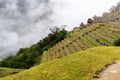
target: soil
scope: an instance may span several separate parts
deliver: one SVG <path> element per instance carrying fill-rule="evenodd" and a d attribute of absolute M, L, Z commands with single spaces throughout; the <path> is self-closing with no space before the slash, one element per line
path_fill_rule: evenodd
<path fill-rule="evenodd" d="M 109 66 L 108 68 L 101 72 L 99 76 L 101 76 L 99 78 L 95 78 L 92 80 L 120 80 L 120 60 L 118 61 L 116 61 L 116 63 Z"/>

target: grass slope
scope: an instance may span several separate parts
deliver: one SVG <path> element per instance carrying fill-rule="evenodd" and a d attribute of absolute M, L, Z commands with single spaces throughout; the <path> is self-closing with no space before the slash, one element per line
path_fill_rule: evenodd
<path fill-rule="evenodd" d="M 48 51 L 44 51 L 43 54 L 43 58 L 42 56 L 43 60 L 42 58 L 42 63 L 44 63 L 48 61 Z"/>
<path fill-rule="evenodd" d="M 42 64 L 25 71 L 19 73 L 14 75 L 3 78 L 0 79 L 1 80 L 90 80 L 95 72 L 98 70 L 100 70 L 104 65 L 112 62 L 120 58 L 120 47 L 94 47 L 96 48 L 87 49 L 89 50 L 79 52 L 65 57 L 64 58 L 58 59 L 48 62 Z"/>
<path fill-rule="evenodd" d="M 22 69 L 16 69 L 8 68 L 4 68 L 0 67 L 0 77 L 4 77 L 7 76 L 18 73 L 24 70 Z"/>

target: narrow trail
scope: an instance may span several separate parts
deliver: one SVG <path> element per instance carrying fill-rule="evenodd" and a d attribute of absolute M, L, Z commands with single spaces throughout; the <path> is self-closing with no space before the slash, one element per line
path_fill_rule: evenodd
<path fill-rule="evenodd" d="M 92 79 L 95 80 L 120 80 L 120 59 L 118 62 L 117 60 L 115 64 L 113 64 L 106 69 L 100 74 L 100 78 Z"/>

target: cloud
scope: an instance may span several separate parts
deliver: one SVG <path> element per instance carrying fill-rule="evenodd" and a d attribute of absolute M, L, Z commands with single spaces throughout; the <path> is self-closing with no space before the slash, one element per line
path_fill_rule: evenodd
<path fill-rule="evenodd" d="M 10 55 L 15 54 L 15 53 L 19 48 L 24 47 L 30 46 L 31 44 L 35 43 L 48 34 L 49 30 L 49 28 L 48 26 L 50 25 L 51 21 L 49 18 L 49 17 L 52 13 L 52 7 L 48 4 L 50 4 L 49 0 L 0 0 L 0 33 L 0 59 L 1 59 L 5 57 Z"/>

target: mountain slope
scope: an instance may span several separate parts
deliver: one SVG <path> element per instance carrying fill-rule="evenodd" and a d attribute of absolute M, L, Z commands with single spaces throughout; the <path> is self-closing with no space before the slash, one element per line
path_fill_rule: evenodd
<path fill-rule="evenodd" d="M 15 74 L 19 73 L 20 72 L 24 70 L 22 69 L 18 69 L 6 68 L 1 68 L 0 66 L 0 77 L 3 77 Z"/>
<path fill-rule="evenodd" d="M 111 63 L 120 58 L 120 47 L 94 47 L 96 48 L 87 49 L 89 50 L 79 52 L 65 57 L 60 59 L 58 59 L 45 63 L 42 64 L 25 71 L 19 73 L 15 75 L 10 76 L 3 78 L 0 79 L 1 80 L 88 80 L 92 79 L 93 76 L 96 71 L 101 69 L 103 66 L 109 63 Z"/>
<path fill-rule="evenodd" d="M 74 30 L 70 32 L 68 36 L 63 40 L 60 42 L 56 44 L 48 50 L 48 60 L 54 60 L 54 59 L 63 57 L 76 52 L 81 51 L 88 49 L 92 47 L 99 46 L 110 46 L 114 45 L 114 42 L 120 38 L 120 34 L 119 36 L 120 30 L 120 25 L 116 24 L 109 22 L 111 23 L 95 23 L 89 24 L 83 27 L 80 27 L 74 28 Z"/>

